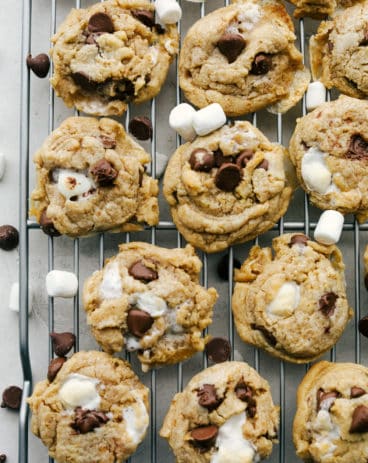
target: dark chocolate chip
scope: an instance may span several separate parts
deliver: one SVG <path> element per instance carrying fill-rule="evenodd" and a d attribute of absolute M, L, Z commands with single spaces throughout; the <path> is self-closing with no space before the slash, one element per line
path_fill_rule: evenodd
<path fill-rule="evenodd" d="M 153 134 L 153 130 L 151 120 L 144 116 L 138 116 L 130 120 L 128 128 L 130 133 L 139 140 L 145 140 L 152 139 Z"/>
<path fill-rule="evenodd" d="M 241 400 L 245 402 L 247 402 L 248 406 L 246 410 L 246 412 L 249 418 L 253 418 L 256 414 L 256 407 L 257 405 L 255 400 L 253 397 L 253 391 L 251 387 L 247 385 L 246 385 L 244 381 L 239 381 L 235 388 L 235 392 L 237 397 Z"/>
<path fill-rule="evenodd" d="M 361 397 L 361 396 L 366 394 L 366 391 L 362 388 L 357 386 L 353 386 L 351 389 L 351 394 L 350 392 L 351 398 L 356 398 Z"/>
<path fill-rule="evenodd" d="M 133 82 L 128 79 L 122 79 L 115 83 L 115 87 L 114 91 L 115 95 L 116 96 L 112 97 L 122 101 L 127 102 L 131 101 L 135 94 L 135 86 Z"/>
<path fill-rule="evenodd" d="M 86 44 L 97 45 L 98 45 L 97 40 L 97 38 L 106 33 L 107 32 L 98 32 L 94 33 L 91 33 L 86 36 Z"/>
<path fill-rule="evenodd" d="M 292 236 L 290 240 L 289 247 L 291 247 L 296 244 L 299 245 L 306 246 L 309 239 L 309 237 L 303 234 L 296 234 Z"/>
<path fill-rule="evenodd" d="M 96 162 L 90 169 L 90 173 L 94 178 L 96 182 L 99 186 L 111 186 L 118 175 L 118 171 L 112 166 L 110 162 L 103 158 Z"/>
<path fill-rule="evenodd" d="M 65 357 L 57 357 L 51 361 L 48 368 L 47 377 L 50 383 L 51 382 L 55 379 L 55 378 L 59 371 L 67 360 L 67 358 Z"/>
<path fill-rule="evenodd" d="M 104 424 L 106 424 L 109 420 L 105 413 L 94 410 L 83 409 L 80 407 L 75 408 L 75 415 L 74 422 L 70 425 L 74 430 L 81 434 L 84 434 L 93 431 L 93 429 L 97 428 Z"/>
<path fill-rule="evenodd" d="M 244 150 L 237 156 L 236 163 L 240 168 L 244 168 L 253 157 L 254 156 L 254 152 L 248 149 Z"/>
<path fill-rule="evenodd" d="M 98 12 L 91 16 L 88 23 L 88 31 L 92 33 L 104 32 L 107 33 L 113 33 L 114 31 L 114 27 L 113 22 L 110 16 L 105 13 L 101 12 Z"/>
<path fill-rule="evenodd" d="M 240 182 L 242 177 L 241 170 L 236 164 L 229 163 L 225 163 L 219 168 L 216 174 L 215 179 L 215 183 L 218 188 L 224 191 L 229 192 L 233 191 Z"/>
<path fill-rule="evenodd" d="M 202 148 L 198 148 L 193 151 L 190 156 L 189 161 L 190 165 L 193 170 L 198 171 L 208 172 L 215 166 L 215 161 L 213 153 L 207 150 Z"/>
<path fill-rule="evenodd" d="M 0 463 L 2 463 L 6 461 L 7 459 L 7 458 L 6 454 L 0 454 Z"/>
<path fill-rule="evenodd" d="M 268 160 L 264 159 L 263 160 L 256 168 L 259 169 L 265 169 L 263 170 L 267 171 L 269 167 L 269 163 Z"/>
<path fill-rule="evenodd" d="M 76 338 L 74 334 L 70 332 L 66 332 L 60 333 L 53 332 L 49 334 L 52 340 L 53 348 L 56 355 L 63 357 L 72 349 L 75 344 Z"/>
<path fill-rule="evenodd" d="M 264 53 L 260 53 L 256 55 L 251 68 L 250 73 L 254 75 L 263 75 L 269 72 L 272 66 L 272 57 L 269 55 Z"/>
<path fill-rule="evenodd" d="M 47 213 L 46 208 L 42 213 L 40 219 L 40 226 L 43 232 L 48 235 L 53 237 L 57 237 L 60 236 L 60 232 L 56 229 L 52 220 L 47 216 Z"/>
<path fill-rule="evenodd" d="M 346 157 L 353 160 L 361 160 L 368 157 L 368 142 L 365 141 L 361 135 L 357 134 L 356 134 L 351 137 L 347 153 L 346 152 Z"/>
<path fill-rule="evenodd" d="M 336 301 L 339 297 L 333 292 L 328 292 L 321 296 L 321 297 L 319 301 L 319 311 L 320 309 L 324 316 L 330 316 L 333 314 L 336 307 Z"/>
<path fill-rule="evenodd" d="M 214 337 L 206 344 L 205 349 L 208 359 L 216 363 L 220 363 L 229 360 L 231 351 L 231 346 L 229 342 L 226 338 L 220 337 Z"/>
<path fill-rule="evenodd" d="M 317 411 L 319 411 L 321 407 L 321 403 L 326 400 L 330 398 L 336 398 L 340 397 L 340 395 L 337 391 L 333 391 L 325 392 L 321 389 L 320 388 L 317 392 Z"/>
<path fill-rule="evenodd" d="M 359 406 L 355 408 L 354 412 L 353 412 L 351 425 L 349 431 L 351 433 L 363 433 L 368 432 L 368 407 L 363 405 L 359 405 Z"/>
<path fill-rule="evenodd" d="M 100 135 L 100 138 L 105 149 L 113 149 L 115 148 L 117 144 L 115 139 L 105 135 Z"/>
<path fill-rule="evenodd" d="M 214 425 L 209 425 L 207 426 L 203 426 L 196 428 L 191 431 L 191 436 L 197 445 L 205 447 L 208 447 L 214 444 L 216 438 L 218 433 L 218 427 Z"/>
<path fill-rule="evenodd" d="M 98 85 L 98 83 L 90 79 L 90 78 L 86 73 L 82 72 L 78 72 L 71 74 L 71 76 L 76 84 L 80 86 L 83 89 L 87 91 L 95 91 Z"/>
<path fill-rule="evenodd" d="M 218 275 L 222 280 L 227 281 L 229 280 L 229 255 L 225 254 L 220 260 L 218 263 L 217 267 L 217 271 Z M 233 258 L 233 269 L 238 269 L 242 266 L 240 262 L 237 258 Z"/>
<path fill-rule="evenodd" d="M 165 33 L 165 29 L 164 28 L 161 24 L 157 23 L 156 22 L 155 27 L 154 25 L 157 34 L 161 35 Z"/>
<path fill-rule="evenodd" d="M 34 73 L 36 75 L 41 78 L 42 78 L 46 77 L 49 71 L 50 65 L 50 60 L 47 54 L 43 53 L 41 53 L 34 57 L 30 54 L 27 57 L 26 63 L 27 63 L 28 68 L 30 68 Z"/>
<path fill-rule="evenodd" d="M 134 17 L 145 25 L 150 28 L 152 28 L 155 24 L 154 12 L 149 10 L 141 9 L 133 9 L 132 8 L 131 13 Z"/>
<path fill-rule="evenodd" d="M 11 225 L 3 225 L 1 226 L 0 227 L 0 249 L 7 251 L 13 250 L 14 249 L 18 246 L 19 242 L 19 234 L 17 229 Z"/>
<path fill-rule="evenodd" d="M 261 332 L 268 343 L 273 347 L 277 344 L 277 340 L 272 333 L 269 332 L 265 327 L 255 324 L 251 324 L 251 328 L 255 330 L 257 330 Z"/>
<path fill-rule="evenodd" d="M 232 156 L 224 156 L 223 152 L 219 149 L 214 152 L 215 165 L 216 167 L 220 167 L 225 163 L 233 163 L 235 162 L 235 158 Z"/>
<path fill-rule="evenodd" d="M 229 63 L 234 62 L 241 53 L 245 47 L 245 41 L 242 35 L 235 33 L 231 33 L 227 32 L 222 35 L 218 41 L 217 46 L 222 54 L 226 57 Z"/>
<path fill-rule="evenodd" d="M 142 338 L 145 334 L 151 327 L 154 321 L 154 319 L 146 312 L 142 310 L 136 309 L 132 309 L 128 311 L 127 321 L 127 325 L 130 333 L 139 338 Z"/>
<path fill-rule="evenodd" d="M 359 331 L 363 336 L 368 337 L 368 316 L 364 316 L 366 317 L 361 318 L 359 322 Z"/>
<path fill-rule="evenodd" d="M 221 402 L 221 399 L 217 397 L 216 390 L 215 386 L 211 384 L 204 384 L 202 388 L 197 391 L 198 401 L 199 404 L 210 411 L 216 409 Z"/>
<path fill-rule="evenodd" d="M 23 393 L 22 389 L 17 386 L 11 386 L 3 390 L 1 407 L 4 408 L 8 408 L 16 410 L 19 410 L 21 405 L 22 393 Z"/>
<path fill-rule="evenodd" d="M 144 265 L 141 261 L 137 261 L 129 267 L 128 272 L 132 277 L 138 280 L 141 280 L 147 283 L 154 280 L 158 279 L 158 273 L 154 270 Z"/>

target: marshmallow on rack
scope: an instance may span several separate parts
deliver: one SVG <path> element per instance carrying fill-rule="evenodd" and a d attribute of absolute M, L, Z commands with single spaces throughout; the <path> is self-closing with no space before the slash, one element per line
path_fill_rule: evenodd
<path fill-rule="evenodd" d="M 208 134 L 214 131 L 223 126 L 226 122 L 226 116 L 221 105 L 217 103 L 213 103 L 201 109 L 194 114 L 193 119 L 193 127 L 197 135 L 203 136 Z"/>
<path fill-rule="evenodd" d="M 342 232 L 344 221 L 344 216 L 340 212 L 333 210 L 325 210 L 321 215 L 319 219 L 315 230 L 314 235 L 315 240 L 322 244 L 329 245 L 336 244 L 339 240 Z"/>
<path fill-rule="evenodd" d="M 318 81 L 309 83 L 306 95 L 306 107 L 309 112 L 315 109 L 320 105 L 325 102 L 326 93 L 326 89 L 322 82 Z"/>
<path fill-rule="evenodd" d="M 13 283 L 10 290 L 9 301 L 9 308 L 10 310 L 15 312 L 19 312 L 19 282 L 14 282 L 16 283 Z M 29 287 L 28 298 L 28 314 L 31 314 L 32 310 L 33 295 L 33 291 L 32 286 Z"/>
<path fill-rule="evenodd" d="M 5 155 L 4 154 L 0 152 L 0 181 L 3 177 L 5 172 L 6 163 L 5 159 Z"/>
<path fill-rule="evenodd" d="M 181 103 L 172 109 L 169 116 L 169 123 L 170 127 L 176 131 L 185 141 L 191 141 L 196 137 L 196 133 L 193 128 L 193 118 L 197 111 L 190 105 L 186 103 Z"/>
<path fill-rule="evenodd" d="M 164 24 L 174 24 L 178 22 L 181 18 L 182 12 L 180 5 L 174 0 L 155 0 L 155 8 L 159 21 L 157 22 Z"/>
<path fill-rule="evenodd" d="M 74 273 L 65 271 L 56 270 L 52 270 L 47 274 L 46 279 L 46 287 L 48 296 L 55 297 L 70 298 L 74 297 L 77 293 L 78 289 L 78 281 L 77 277 Z"/>

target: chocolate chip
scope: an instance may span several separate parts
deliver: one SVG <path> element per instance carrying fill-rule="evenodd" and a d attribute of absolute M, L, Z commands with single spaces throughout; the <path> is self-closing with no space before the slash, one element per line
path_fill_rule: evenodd
<path fill-rule="evenodd" d="M 363 336 L 368 337 L 368 316 L 366 316 L 360 319 L 358 327 L 359 327 L 359 331 Z"/>
<path fill-rule="evenodd" d="M 56 355 L 63 357 L 72 349 L 75 344 L 76 338 L 74 334 L 70 332 L 66 332 L 60 333 L 53 332 L 49 334 L 52 340 L 53 348 Z"/>
<path fill-rule="evenodd" d="M 158 273 L 154 270 L 145 266 L 141 261 L 137 261 L 129 267 L 128 272 L 132 277 L 138 280 L 141 280 L 147 283 L 154 280 L 158 279 Z"/>
<path fill-rule="evenodd" d="M 359 405 L 359 406 L 355 408 L 354 412 L 353 412 L 351 425 L 349 431 L 351 433 L 361 433 L 368 432 L 368 407 L 363 405 Z"/>
<path fill-rule="evenodd" d="M 113 149 L 115 148 L 117 144 L 115 139 L 105 135 L 100 135 L 100 138 L 105 149 Z"/>
<path fill-rule="evenodd" d="M 40 226 L 43 232 L 48 235 L 53 237 L 57 237 L 61 235 L 59 231 L 55 228 L 53 221 L 47 216 L 47 213 L 46 208 L 42 213 L 40 219 Z"/>
<path fill-rule="evenodd" d="M 190 156 L 189 161 L 190 165 L 193 170 L 198 171 L 208 172 L 214 167 L 215 161 L 213 153 L 207 150 L 202 148 L 198 148 L 193 151 Z"/>
<path fill-rule="evenodd" d="M 150 28 L 152 28 L 155 24 L 154 12 L 149 10 L 141 9 L 133 9 L 132 8 L 131 13 L 134 17 L 145 25 Z"/>
<path fill-rule="evenodd" d="M 202 388 L 197 391 L 198 401 L 199 404 L 203 407 L 211 411 L 218 407 L 222 400 L 221 399 L 217 397 L 215 386 L 211 384 L 204 384 Z"/>
<path fill-rule="evenodd" d="M 269 163 L 268 160 L 264 159 L 263 160 L 256 168 L 259 169 L 260 169 L 260 168 L 265 170 L 266 171 L 267 171 L 269 167 Z"/>
<path fill-rule="evenodd" d="M 72 74 L 71 75 L 71 76 L 76 84 L 80 86 L 83 89 L 87 91 L 95 91 L 98 85 L 98 83 L 92 80 L 86 73 L 82 72 L 76 72 Z"/>
<path fill-rule="evenodd" d="M 225 254 L 220 260 L 217 266 L 217 271 L 218 275 L 222 280 L 227 281 L 229 280 L 229 255 Z M 237 258 L 233 258 L 233 268 L 239 269 L 241 267 L 241 263 L 240 262 Z"/>
<path fill-rule="evenodd" d="M 309 239 L 309 237 L 303 234 L 296 234 L 292 236 L 290 240 L 289 247 L 291 247 L 296 244 L 299 245 L 306 246 Z"/>
<path fill-rule="evenodd" d="M 48 368 L 47 377 L 50 383 L 51 382 L 55 379 L 55 378 L 59 371 L 67 360 L 67 358 L 65 357 L 57 357 L 51 361 Z"/>
<path fill-rule="evenodd" d="M 277 341 L 273 334 L 268 331 L 265 327 L 255 324 L 251 324 L 251 327 L 253 330 L 257 330 L 261 332 L 268 343 L 273 347 L 277 344 Z"/>
<path fill-rule="evenodd" d="M 361 135 L 357 134 L 356 134 L 351 137 L 347 153 L 346 152 L 346 157 L 353 160 L 360 160 L 367 157 L 368 155 L 368 142 L 367 142 L 363 139 Z"/>
<path fill-rule="evenodd" d="M 34 73 L 34 74 L 41 78 L 42 78 L 46 77 L 49 71 L 50 65 L 50 60 L 47 54 L 43 53 L 41 53 L 34 57 L 30 54 L 27 56 L 26 63 L 29 69 L 30 68 Z"/>
<path fill-rule="evenodd" d="M 368 27 L 366 26 L 363 32 L 363 38 L 359 44 L 361 46 L 367 46 L 368 44 Z"/>
<path fill-rule="evenodd" d="M 0 462 L 2 463 L 6 461 L 7 457 L 5 454 L 0 454 Z"/>
<path fill-rule="evenodd" d="M 236 163 L 240 168 L 244 168 L 253 157 L 254 156 L 254 152 L 250 150 L 247 149 L 243 151 L 237 156 Z"/>
<path fill-rule="evenodd" d="M 216 363 L 220 363 L 229 360 L 231 351 L 231 346 L 229 342 L 226 338 L 220 337 L 214 337 L 206 344 L 205 349 L 208 359 Z"/>
<path fill-rule="evenodd" d="M 242 177 L 241 170 L 236 164 L 228 163 L 224 163 L 218 170 L 215 177 L 215 183 L 218 188 L 224 191 L 229 192 L 233 191 L 240 182 Z"/>
<path fill-rule="evenodd" d="M 241 53 L 245 47 L 245 41 L 242 35 L 235 33 L 231 33 L 227 32 L 222 35 L 218 41 L 217 46 L 222 54 L 226 57 L 229 63 L 234 62 Z"/>
<path fill-rule="evenodd" d="M 4 225 L 0 226 L 0 249 L 2 249 L 6 251 L 9 251 L 14 249 L 18 246 L 19 242 L 19 234 L 17 229 L 11 225 Z"/>
<path fill-rule="evenodd" d="M 254 398 L 253 397 L 253 391 L 251 387 L 245 384 L 246 383 L 242 380 L 240 381 L 239 381 L 235 388 L 235 393 L 238 398 L 239 399 L 245 402 L 247 402 L 248 406 L 246 410 L 247 415 L 251 418 L 255 417 L 256 411 L 256 402 Z"/>
<path fill-rule="evenodd" d="M 336 398 L 340 397 L 340 394 L 336 391 L 334 391 L 324 392 L 323 389 L 319 389 L 317 392 L 317 411 L 319 411 L 321 407 L 321 403 L 326 400 L 330 398 Z M 330 407 L 332 405 L 331 403 Z"/>
<path fill-rule="evenodd" d="M 366 394 L 366 391 L 362 388 L 357 386 L 353 386 L 351 389 L 351 394 L 350 392 L 351 398 L 356 398 L 361 397 L 361 396 Z"/>
<path fill-rule="evenodd" d="M 152 124 L 150 119 L 144 116 L 138 116 L 130 120 L 128 128 L 130 133 L 139 140 L 145 140 L 152 139 L 153 133 Z"/>
<path fill-rule="evenodd" d="M 134 97 L 135 93 L 135 86 L 133 82 L 128 79 L 121 79 L 116 85 L 116 87 L 114 91 L 115 93 L 115 98 L 122 101 L 127 102 L 128 102 Z"/>
<path fill-rule="evenodd" d="M 11 386 L 3 390 L 1 407 L 4 408 L 8 408 L 16 410 L 19 410 L 21 405 L 22 393 L 23 393 L 22 389 L 17 386 Z"/>
<path fill-rule="evenodd" d="M 70 425 L 74 430 L 81 434 L 85 434 L 92 431 L 96 428 L 100 427 L 102 424 L 106 424 L 109 420 L 105 413 L 94 410 L 83 409 L 80 407 L 75 408 L 75 415 L 74 422 Z"/>
<path fill-rule="evenodd" d="M 165 33 L 165 30 L 161 24 L 156 23 L 155 25 L 155 29 L 157 34 L 161 35 Z"/>
<path fill-rule="evenodd" d="M 114 31 L 114 26 L 111 17 L 105 13 L 101 12 L 98 12 L 91 16 L 88 23 L 88 31 L 92 33 L 104 32 L 107 33 L 113 33 Z"/>
<path fill-rule="evenodd" d="M 218 433 L 218 427 L 214 425 L 209 425 L 207 426 L 203 426 L 196 428 L 191 431 L 191 436 L 193 440 L 194 440 L 196 444 L 202 447 L 208 447 L 214 444 L 216 438 Z"/>
<path fill-rule="evenodd" d="M 256 55 L 251 68 L 250 73 L 254 75 L 261 75 L 265 74 L 269 72 L 272 66 L 272 58 L 271 56 L 264 53 L 260 53 Z"/>
<path fill-rule="evenodd" d="M 99 186 L 111 186 L 118 175 L 118 170 L 114 169 L 110 162 L 103 158 L 96 162 L 90 169 L 90 173 L 94 178 L 96 182 Z"/>
<path fill-rule="evenodd" d="M 319 311 L 320 309 L 324 316 L 330 316 L 333 314 L 336 307 L 336 301 L 339 297 L 333 292 L 328 292 L 321 296 L 321 297 L 319 301 Z"/>
<path fill-rule="evenodd" d="M 235 162 L 235 158 L 232 156 L 224 156 L 223 152 L 219 149 L 214 152 L 215 165 L 216 167 L 220 167 L 225 163 L 233 163 Z"/>
<path fill-rule="evenodd" d="M 86 44 L 97 45 L 98 45 L 97 40 L 98 37 L 105 34 L 105 32 L 98 32 L 94 33 L 91 33 L 86 36 Z"/>
<path fill-rule="evenodd" d="M 136 309 L 132 309 L 128 311 L 127 322 L 128 329 L 130 333 L 139 338 L 142 338 L 145 334 L 151 327 L 154 321 L 154 319 L 146 312 L 142 310 Z"/>

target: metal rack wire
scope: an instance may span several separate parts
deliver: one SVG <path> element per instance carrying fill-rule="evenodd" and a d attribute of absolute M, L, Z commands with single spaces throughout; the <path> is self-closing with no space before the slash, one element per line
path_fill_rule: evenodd
<path fill-rule="evenodd" d="M 20 255 L 19 268 L 20 290 L 20 310 L 19 331 L 20 353 L 24 379 L 23 387 L 24 391 L 19 423 L 19 450 L 18 459 L 19 463 L 28 463 L 28 408 L 24 399 L 30 395 L 32 387 L 32 372 L 29 347 L 28 301 L 28 288 L 30 280 L 29 263 L 30 258 L 29 243 L 29 234 L 39 230 L 39 225 L 28 218 L 30 139 L 30 98 L 31 92 L 29 72 L 24 65 L 26 57 L 31 50 L 32 8 L 32 0 L 23 0 L 23 13 L 21 92 L 20 147 Z M 275 450 L 270 462 L 285 463 L 292 453 L 287 454 L 286 447 L 290 444 L 291 436 L 286 435 L 285 421 L 286 413 L 286 382 L 288 375 L 284 361 L 273 361 L 273 367 L 278 377 L 279 397 L 273 394 L 275 402 L 279 402 L 281 409 L 281 420 L 279 434 L 279 446 Z M 360 315 L 360 289 L 359 232 L 368 229 L 368 224 L 359 225 L 356 220 L 344 224 L 344 230 L 354 235 L 354 291 L 356 312 L 355 325 L 355 362 L 361 362 L 361 347 L 357 325 Z M 149 383 L 151 391 L 151 407 L 149 443 L 142 461 L 154 463 L 168 463 L 167 457 L 163 457 L 158 451 L 157 388 L 157 373 L 154 369 L 150 374 Z M 310 209 L 307 196 L 305 194 L 303 208 L 303 220 L 290 221 L 282 218 L 272 232 L 304 231 L 307 235 L 315 228 L 316 222 L 310 220 Z M 233 266 L 234 248 L 229 248 L 228 253 L 229 259 L 228 270 L 229 280 L 227 290 L 227 312 L 223 330 L 229 332 L 229 339 L 232 346 L 231 359 L 234 359 L 236 339 L 232 314 L 230 308 L 233 289 Z M 152 176 L 156 177 L 156 142 L 157 138 L 156 121 L 157 108 L 155 99 L 151 103 L 150 112 L 154 133 L 151 144 L 152 166 Z M 156 227 L 147 228 L 150 232 L 150 241 L 155 245 L 157 236 L 168 230 L 175 231 L 175 225 L 170 221 L 160 221 Z M 77 295 L 74 299 L 73 312 L 73 327 L 77 339 L 75 350 L 79 351 L 79 299 Z M 54 92 L 50 86 L 49 98 L 48 132 L 54 130 L 55 114 L 55 105 Z M 282 114 L 274 117 L 276 141 L 280 143 L 287 142 L 284 138 L 284 123 Z M 78 277 L 80 273 L 80 243 L 78 238 L 73 241 L 73 268 Z M 48 239 L 48 272 L 54 268 L 55 247 L 53 238 L 44 236 L 44 240 Z M 99 261 L 99 267 L 103 267 L 105 252 L 105 234 L 100 234 L 96 251 Z M 50 5 L 51 36 L 56 32 L 57 0 L 51 0 Z M 202 284 L 207 287 L 209 279 L 209 270 L 208 256 L 202 252 L 203 269 L 202 274 Z M 53 298 L 48 299 L 48 329 L 53 332 L 55 320 Z M 184 376 L 183 366 L 180 362 L 176 367 L 176 391 L 182 391 Z M 298 24 L 300 47 L 304 57 L 306 52 L 304 22 L 302 18 Z M 262 355 L 257 349 L 253 349 L 253 365 L 258 371 L 261 369 Z M 198 6 L 198 18 L 206 15 L 206 4 L 201 2 Z M 182 101 L 178 80 L 176 78 L 176 105 Z M 128 242 L 132 239 L 128 232 L 121 236 L 122 241 Z M 51 339 L 48 346 L 49 361 L 53 357 Z M 177 232 L 176 241 L 178 247 L 183 245 L 181 236 Z M 202 368 L 207 367 L 207 357 L 202 355 Z M 254 114 L 250 120 L 257 126 L 258 115 Z M 330 360 L 336 360 L 336 351 L 331 349 Z M 301 107 L 301 116 L 306 113 L 304 98 Z M 75 0 L 75 8 L 81 8 L 81 0 Z M 128 109 L 125 121 L 127 126 L 130 116 L 130 109 Z M 176 136 L 176 148 L 181 144 L 180 136 Z M 224 0 L 223 4 L 228 5 L 230 1 Z M 185 15 L 185 4 L 183 0 L 183 9 Z M 179 66 L 176 60 L 176 71 Z"/>

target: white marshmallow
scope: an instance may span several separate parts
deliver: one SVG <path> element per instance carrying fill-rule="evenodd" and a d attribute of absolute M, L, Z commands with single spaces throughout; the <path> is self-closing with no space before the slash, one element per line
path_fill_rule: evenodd
<path fill-rule="evenodd" d="M 299 285 L 292 281 L 293 282 L 287 282 L 282 285 L 278 291 L 274 299 L 268 306 L 266 310 L 269 314 L 280 317 L 287 317 L 293 314 L 300 301 L 300 289 Z"/>
<path fill-rule="evenodd" d="M 320 105 L 325 102 L 326 94 L 326 89 L 323 84 L 323 83 L 319 81 L 309 83 L 306 95 L 306 107 L 309 112 L 315 109 Z"/>
<path fill-rule="evenodd" d="M 166 313 L 167 309 L 167 305 L 165 301 L 161 298 L 150 292 L 145 292 L 143 293 L 136 293 L 132 294 L 129 298 L 129 303 L 137 306 L 141 310 L 146 312 L 150 314 L 153 318 L 161 316 Z"/>
<path fill-rule="evenodd" d="M 202 136 L 206 135 L 223 126 L 226 122 L 226 116 L 220 104 L 214 103 L 203 108 L 195 113 L 193 117 L 193 127 L 197 134 L 198 135 Z"/>
<path fill-rule="evenodd" d="M 161 178 L 165 170 L 166 166 L 168 162 L 168 156 L 158 152 L 156 152 L 156 178 Z M 152 170 L 150 164 L 147 169 L 147 174 L 150 175 Z"/>
<path fill-rule="evenodd" d="M 118 298 L 122 297 L 123 293 L 122 288 L 122 281 L 119 270 L 119 266 L 118 262 L 109 263 L 105 268 L 103 275 L 103 279 L 99 289 L 100 295 L 102 299 L 111 299 Z"/>
<path fill-rule="evenodd" d="M 6 165 L 6 161 L 5 156 L 4 154 L 0 152 L 0 181 L 3 177 L 5 172 Z"/>
<path fill-rule="evenodd" d="M 70 298 L 74 297 L 77 293 L 78 289 L 78 281 L 77 277 L 74 273 L 65 271 L 56 270 L 52 270 L 47 274 L 46 279 L 46 287 L 48 296 L 55 297 Z"/>
<path fill-rule="evenodd" d="M 79 196 L 87 192 L 95 186 L 91 180 L 83 174 L 78 173 L 68 169 L 63 169 L 59 171 L 58 182 L 58 190 L 67 200 L 74 196 Z"/>
<path fill-rule="evenodd" d="M 15 312 L 19 312 L 19 282 L 14 282 L 16 283 L 13 283 L 10 290 L 9 299 L 9 308 L 10 310 Z M 32 286 L 29 286 L 28 301 L 28 314 L 31 314 L 32 310 L 33 295 L 33 291 Z"/>
<path fill-rule="evenodd" d="M 182 15 L 182 11 L 180 5 L 174 0 L 156 0 L 155 5 L 156 13 L 158 17 L 160 22 L 164 24 L 175 24 L 180 20 Z"/>
<path fill-rule="evenodd" d="M 332 181 L 332 175 L 327 166 L 325 160 L 325 154 L 317 148 L 311 147 L 304 155 L 302 159 L 301 172 L 303 179 L 310 190 L 315 191 L 321 194 L 325 194 L 327 193 Z"/>
<path fill-rule="evenodd" d="M 93 410 L 97 410 L 100 404 L 101 398 L 95 386 L 100 382 L 96 379 L 78 374 L 70 374 L 64 382 L 59 391 L 59 397 L 64 406 L 69 409 L 73 409 L 77 407 Z"/>
<path fill-rule="evenodd" d="M 138 445 L 143 438 L 146 432 L 149 423 L 149 419 L 146 407 L 141 398 L 134 394 L 136 400 L 131 406 L 125 407 L 122 411 L 122 416 L 125 422 L 125 429 L 127 433 L 131 439 L 134 445 Z"/>
<path fill-rule="evenodd" d="M 344 221 L 344 216 L 340 212 L 333 210 L 325 210 L 321 215 L 319 219 L 315 230 L 314 235 L 315 240 L 322 244 L 329 245 L 337 243 L 339 240 L 342 232 Z"/>
<path fill-rule="evenodd" d="M 172 109 L 169 116 L 169 126 L 173 129 L 182 137 L 187 141 L 190 141 L 196 137 L 196 133 L 193 127 L 193 118 L 197 111 L 190 105 L 186 103 L 181 103 Z"/>
<path fill-rule="evenodd" d="M 141 348 L 140 342 L 139 338 L 136 337 L 131 335 L 126 335 L 125 338 L 125 347 L 127 351 L 132 352 L 137 350 Z"/>

